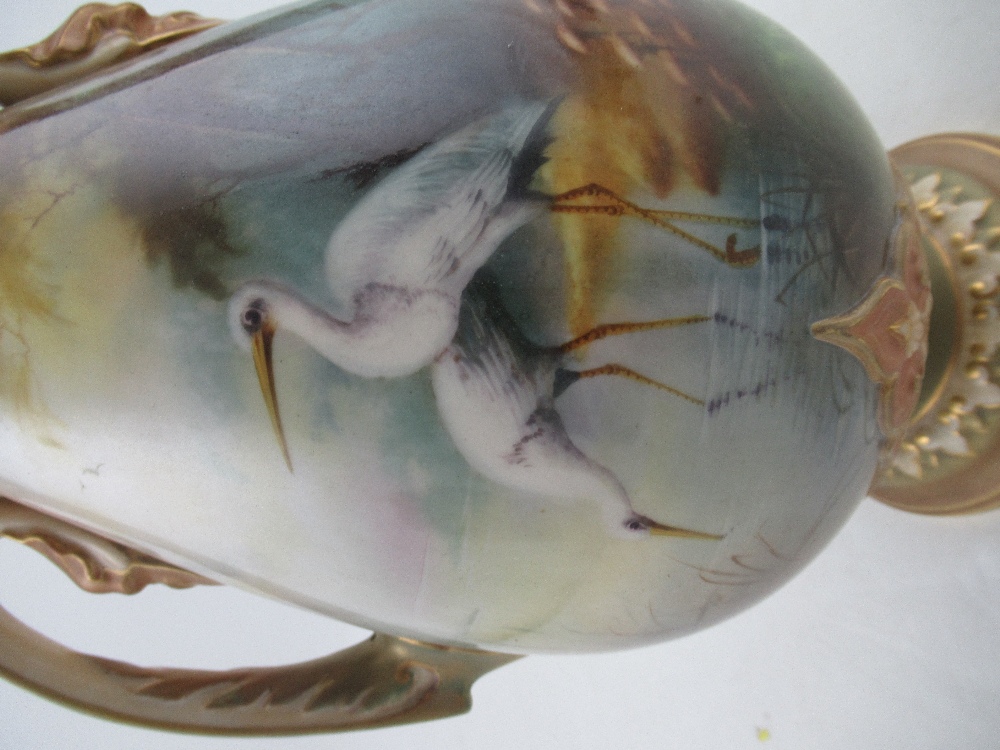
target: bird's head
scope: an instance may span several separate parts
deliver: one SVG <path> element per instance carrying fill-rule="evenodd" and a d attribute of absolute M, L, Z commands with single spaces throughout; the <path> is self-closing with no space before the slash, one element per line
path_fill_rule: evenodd
<path fill-rule="evenodd" d="M 242 286 L 231 296 L 228 306 L 228 320 L 230 329 L 234 339 L 245 351 L 252 352 L 254 338 L 261 335 L 272 336 L 278 327 L 267 290 L 262 283 L 250 282 Z"/>
<path fill-rule="evenodd" d="M 251 282 L 242 287 L 231 297 L 229 305 L 229 322 L 232 333 L 238 344 L 252 355 L 262 395 L 277 439 L 288 469 L 293 470 L 278 406 L 274 375 L 272 349 L 273 337 L 279 327 L 266 288 L 261 284 Z"/>

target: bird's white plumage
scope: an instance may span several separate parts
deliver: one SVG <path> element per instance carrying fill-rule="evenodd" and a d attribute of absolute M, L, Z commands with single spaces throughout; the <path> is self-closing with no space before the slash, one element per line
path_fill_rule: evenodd
<path fill-rule="evenodd" d="M 618 478 L 607 468 L 585 455 L 572 441 L 555 406 L 554 392 L 555 376 L 562 354 L 557 350 L 539 347 L 524 339 L 489 282 L 478 278 L 467 289 L 462 304 L 458 332 L 449 347 L 436 359 L 431 374 L 439 413 L 458 450 L 473 468 L 500 484 L 536 495 L 565 500 L 590 499 L 599 505 L 608 530 L 619 536 L 633 537 L 637 534 L 626 527 L 629 521 L 641 522 Z"/>
<path fill-rule="evenodd" d="M 333 232 L 326 249 L 326 272 L 330 289 L 341 310 L 351 311 L 344 319 L 337 318 L 283 286 L 268 280 L 249 282 L 234 293 L 230 308 L 236 334 L 241 335 L 238 320 L 247 301 L 261 302 L 275 326 L 296 333 L 337 366 L 350 373 L 366 377 L 402 377 L 427 366 L 454 337 L 462 292 L 473 275 L 492 255 L 505 238 L 544 209 L 545 200 L 510 194 L 511 175 L 519 155 L 530 145 L 539 151 L 552 102 L 529 102 L 510 105 L 427 146 L 374 186 L 353 208 Z M 533 132 L 539 141 L 529 144 Z"/>
<path fill-rule="evenodd" d="M 458 449 L 474 469 L 497 482 L 523 492 L 568 500 L 590 498 L 599 504 L 610 532 L 631 538 L 660 525 L 635 512 L 621 482 L 610 470 L 589 458 L 572 442 L 554 405 L 555 380 L 562 352 L 532 345 L 521 334 L 487 280 L 473 278 L 507 236 L 542 211 L 551 201 L 529 192 L 527 185 L 544 158 L 545 128 L 556 102 L 517 103 L 459 130 L 417 153 L 376 185 L 352 209 L 332 234 L 326 250 L 327 279 L 334 299 L 352 315 L 345 321 L 306 301 L 293 290 L 269 280 L 248 282 L 235 292 L 230 304 L 231 325 L 236 336 L 287 328 L 340 368 L 362 377 L 403 377 L 433 363 L 432 376 L 439 414 Z M 285 444 L 276 405 L 271 412 L 281 444 Z M 274 389 L 270 373 L 261 376 L 265 389 Z"/>
<path fill-rule="evenodd" d="M 543 206 L 539 201 L 512 200 L 507 191 L 511 169 L 526 140 L 549 106 L 545 102 L 512 105 L 492 116 L 468 126 L 423 149 L 375 186 L 352 210 L 334 232 L 327 247 L 326 268 L 328 282 L 336 300 L 350 309 L 355 306 L 357 293 L 373 282 L 390 286 L 434 288 L 457 297 L 474 274 L 508 235 L 539 213 Z"/>

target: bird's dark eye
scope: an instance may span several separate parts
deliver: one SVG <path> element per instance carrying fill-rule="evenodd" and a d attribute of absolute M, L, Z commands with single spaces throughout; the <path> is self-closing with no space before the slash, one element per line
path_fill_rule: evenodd
<path fill-rule="evenodd" d="M 265 317 L 265 306 L 263 300 L 258 299 L 251 302 L 244 310 L 241 317 L 241 325 L 248 334 L 254 334 L 260 331 L 263 325 Z"/>
<path fill-rule="evenodd" d="M 638 519 L 631 519 L 625 523 L 626 528 L 632 531 L 640 531 L 645 528 L 644 524 Z"/>

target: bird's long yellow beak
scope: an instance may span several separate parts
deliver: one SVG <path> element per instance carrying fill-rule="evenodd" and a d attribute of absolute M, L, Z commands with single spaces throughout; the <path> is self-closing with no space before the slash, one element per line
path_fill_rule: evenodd
<path fill-rule="evenodd" d="M 272 324 L 265 322 L 257 332 L 252 335 L 251 346 L 255 367 L 262 393 L 279 446 L 289 471 L 293 471 L 291 459 L 282 424 L 276 394 L 272 357 L 272 345 L 275 329 Z"/>
<path fill-rule="evenodd" d="M 694 539 L 706 541 L 718 541 L 724 538 L 724 535 L 713 534 L 660 524 L 655 522 L 650 522 L 649 529 L 650 536 L 664 536 L 680 538 Z"/>

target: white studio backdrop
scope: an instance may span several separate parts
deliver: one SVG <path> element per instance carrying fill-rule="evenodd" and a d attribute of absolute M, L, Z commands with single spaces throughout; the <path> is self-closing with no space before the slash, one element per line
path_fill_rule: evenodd
<path fill-rule="evenodd" d="M 256 739 L 198 737 L 138 729 L 76 713 L 0 681 L 0 749 L 167 750 L 459 749 L 494 750 L 646 748 L 697 750 L 982 750 L 1000 746 L 1000 512 L 967 518 L 937 519 L 907 515 L 866 500 L 834 543 L 792 583 L 747 613 L 688 638 L 635 651 L 597 656 L 528 657 L 482 679 L 474 690 L 475 707 L 470 715 L 435 723 L 341 735 Z M 976 131 L 1000 134 L 1000 3 L 990 0 L 933 3 L 926 0 L 752 0 L 748 3 L 786 26 L 825 60 L 855 94 L 888 148 L 932 131 Z M 0 544 L 0 603 L 24 620 L 75 649 L 142 664 L 220 668 L 299 661 L 328 653 L 367 637 L 361 630 L 230 589 L 150 590 L 131 598 L 83 594 L 37 554 L 8 541 Z M 0 51 L 45 38 L 79 3 L 72 0 L 0 1 Z M 151 0 L 146 7 L 155 14 L 184 9 L 222 18 L 239 18 L 276 5 L 266 0 Z"/>

